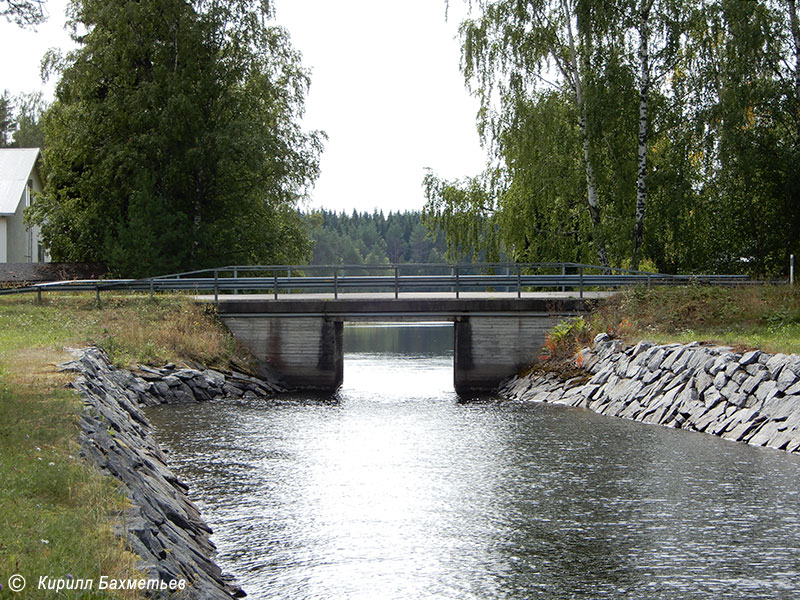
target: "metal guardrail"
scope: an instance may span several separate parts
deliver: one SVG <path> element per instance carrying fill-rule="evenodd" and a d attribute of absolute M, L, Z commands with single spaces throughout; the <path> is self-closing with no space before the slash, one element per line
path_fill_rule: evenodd
<path fill-rule="evenodd" d="M 628 286 L 678 285 L 694 283 L 720 285 L 740 284 L 748 281 L 747 276 L 731 275 L 671 275 L 602 267 L 577 263 L 484 263 L 480 264 L 402 264 L 380 265 L 303 265 L 231 266 L 139 279 L 82 280 L 55 282 L 0 289 L 0 295 L 36 292 L 40 300 L 43 292 L 95 291 L 99 300 L 102 291 L 145 291 L 152 295 L 156 292 L 212 292 L 216 302 L 222 293 L 270 292 L 276 300 L 282 294 L 298 292 L 333 293 L 335 299 L 348 291 L 394 292 L 395 299 L 403 292 L 440 291 L 454 292 L 457 299 L 462 292 L 478 290 L 515 291 L 519 298 L 525 290 L 544 289 L 578 290 L 581 298 L 587 288 L 616 288 Z"/>

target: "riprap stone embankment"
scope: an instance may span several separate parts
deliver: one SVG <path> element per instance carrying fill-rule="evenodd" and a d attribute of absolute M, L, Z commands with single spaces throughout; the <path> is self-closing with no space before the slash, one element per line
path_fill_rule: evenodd
<path fill-rule="evenodd" d="M 512 379 L 501 386 L 500 395 L 517 400 L 554 403 L 586 408 L 601 414 L 717 435 L 729 440 L 796 452 L 800 451 L 800 359 L 797 355 L 767 354 L 757 350 L 739 354 L 726 347 L 703 346 L 697 343 L 658 345 L 645 341 L 627 349 L 621 341 L 600 333 L 595 339 L 593 346 L 582 351 L 577 360 L 585 375 L 564 380 L 555 374 L 536 371 Z"/>
<path fill-rule="evenodd" d="M 79 439 L 82 455 L 102 472 L 117 479 L 131 503 L 117 525 L 118 533 L 142 560 L 138 567 L 148 579 L 185 580 L 188 588 L 174 597 L 202 600 L 228 599 L 244 596 L 243 590 L 214 563 L 215 548 L 209 537 L 211 530 L 187 495 L 188 489 L 167 466 L 167 459 L 154 438 L 153 429 L 140 407 L 173 402 L 194 402 L 221 397 L 248 398 L 264 397 L 280 390 L 277 385 L 238 373 L 223 373 L 211 370 L 180 369 L 171 365 L 163 369 L 142 368 L 141 376 L 113 367 L 104 353 L 98 347 L 77 351 L 75 359 L 61 366 L 63 370 L 73 371 L 80 374 L 71 385 L 82 396 L 85 406 L 81 415 Z"/>

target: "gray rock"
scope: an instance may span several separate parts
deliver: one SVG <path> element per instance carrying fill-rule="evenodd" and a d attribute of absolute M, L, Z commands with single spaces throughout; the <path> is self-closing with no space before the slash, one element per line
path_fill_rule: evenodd
<path fill-rule="evenodd" d="M 660 369 L 665 357 L 665 351 L 661 349 L 657 349 L 656 351 L 651 353 L 647 362 L 646 366 L 649 371 L 655 371 Z"/>
<path fill-rule="evenodd" d="M 163 382 L 167 384 L 170 387 L 177 387 L 181 385 L 181 380 L 177 377 L 173 375 L 168 376 L 164 377 Z"/>
<path fill-rule="evenodd" d="M 739 360 L 739 365 L 745 366 L 753 364 L 758 362 L 758 360 L 762 353 L 760 350 L 753 350 L 742 355 L 742 356 Z"/>
<path fill-rule="evenodd" d="M 209 384 L 205 377 L 199 374 L 195 376 L 190 380 L 187 380 L 191 386 L 203 389 L 209 389 Z"/>
<path fill-rule="evenodd" d="M 685 351 L 686 351 L 684 347 L 680 346 L 669 353 L 660 365 L 660 369 L 665 370 L 670 369 L 677 359 L 681 357 Z"/>
<path fill-rule="evenodd" d="M 704 391 L 702 396 L 704 404 L 709 408 L 714 406 L 723 400 L 722 396 L 717 389 L 713 385 Z"/>
<path fill-rule="evenodd" d="M 798 381 L 798 377 L 791 368 L 786 367 L 781 370 L 779 375 L 777 379 L 777 387 L 779 391 L 783 392 L 789 388 Z"/>
<path fill-rule="evenodd" d="M 740 388 L 741 392 L 748 395 L 753 393 L 761 383 L 769 378 L 768 371 L 764 370 L 751 376 L 743 382 Z"/>
<path fill-rule="evenodd" d="M 739 392 L 739 387 L 736 383 L 732 381 L 728 381 L 724 387 L 719 391 L 721 395 L 729 400 L 736 394 Z"/>
<path fill-rule="evenodd" d="M 787 361 L 787 356 L 783 354 L 775 354 L 767 360 L 765 365 L 770 372 L 773 378 L 777 380 L 783 368 Z"/>
<path fill-rule="evenodd" d="M 758 400 L 763 403 L 768 397 L 770 398 L 774 396 L 778 391 L 777 384 L 774 380 L 768 380 L 762 382 L 754 392 L 754 394 Z"/>
<path fill-rule="evenodd" d="M 711 375 L 715 376 L 721 372 L 725 371 L 730 360 L 730 357 L 727 355 L 720 355 L 714 360 L 712 364 L 707 370 Z"/>
<path fill-rule="evenodd" d="M 759 362 L 756 362 L 745 366 L 745 370 L 748 374 L 752 376 L 762 372 L 768 373 L 768 369 L 764 365 Z"/>
<path fill-rule="evenodd" d="M 695 374 L 694 379 L 694 383 L 699 392 L 703 392 L 710 387 L 712 387 L 714 380 L 708 373 L 703 370 L 700 370 Z"/>
<path fill-rule="evenodd" d="M 704 431 L 713 423 L 718 421 L 725 413 L 725 403 L 717 403 L 714 407 L 708 410 L 694 422 L 694 427 L 699 431 Z"/>
<path fill-rule="evenodd" d="M 714 378 L 713 383 L 714 387 L 718 390 L 722 390 L 728 383 L 728 379 L 724 370 L 718 370 Z"/>

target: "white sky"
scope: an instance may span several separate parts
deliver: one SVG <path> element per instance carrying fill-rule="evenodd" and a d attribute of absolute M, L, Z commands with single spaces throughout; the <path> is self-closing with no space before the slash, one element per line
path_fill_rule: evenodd
<path fill-rule="evenodd" d="M 323 130 L 329 135 L 321 161 L 321 172 L 308 206 L 335 210 L 388 211 L 420 209 L 424 203 L 422 180 L 426 166 L 448 179 L 478 174 L 485 164 L 475 127 L 477 102 L 467 94 L 459 68 L 460 49 L 456 37 L 458 24 L 464 12 L 458 0 L 451 0 L 449 18 L 445 20 L 445 0 L 340 0 L 275 0 L 277 21 L 289 30 L 295 47 L 303 54 L 303 65 L 311 70 L 311 88 L 306 104 L 305 128 Z M 49 21 L 32 32 L 0 20 L 0 91 L 7 89 L 13 94 L 43 89 L 38 67 L 43 54 L 50 47 L 70 48 L 71 41 L 63 29 L 65 0 L 47 0 Z M 51 97 L 54 81 L 44 89 Z"/>

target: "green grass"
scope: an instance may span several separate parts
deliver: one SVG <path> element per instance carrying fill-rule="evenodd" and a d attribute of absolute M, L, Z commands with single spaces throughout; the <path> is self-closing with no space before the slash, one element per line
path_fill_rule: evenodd
<path fill-rule="evenodd" d="M 608 331 L 632 343 L 644 339 L 660 343 L 697 341 L 732 346 L 740 350 L 756 348 L 772 353 L 800 353 L 800 290 L 796 287 L 765 285 L 761 286 L 729 287 L 689 286 L 670 288 L 638 288 L 620 293 L 604 302 L 591 318 L 594 332 Z"/>
<path fill-rule="evenodd" d="M 88 578 L 98 581 L 101 575 L 124 578 L 135 576 L 135 557 L 126 552 L 111 530 L 112 521 L 120 515 L 125 502 L 111 479 L 102 477 L 78 457 L 77 426 L 82 404 L 78 396 L 64 388 L 71 376 L 57 372 L 56 365 L 71 358 L 65 348 L 96 344 L 104 348 L 118 365 L 127 366 L 136 363 L 162 365 L 166 362 L 202 363 L 222 367 L 249 364 L 250 357 L 233 343 L 233 339 L 216 320 L 213 313 L 193 303 L 189 297 L 128 295 L 104 298 L 100 306 L 92 295 L 53 296 L 38 304 L 33 296 L 0 297 L 0 585 L 0 598 L 138 598 L 135 592 L 62 592 L 34 590 L 38 576 Z M 24 594 L 14 594 L 7 587 L 8 578 L 18 572 L 29 581 Z"/>

